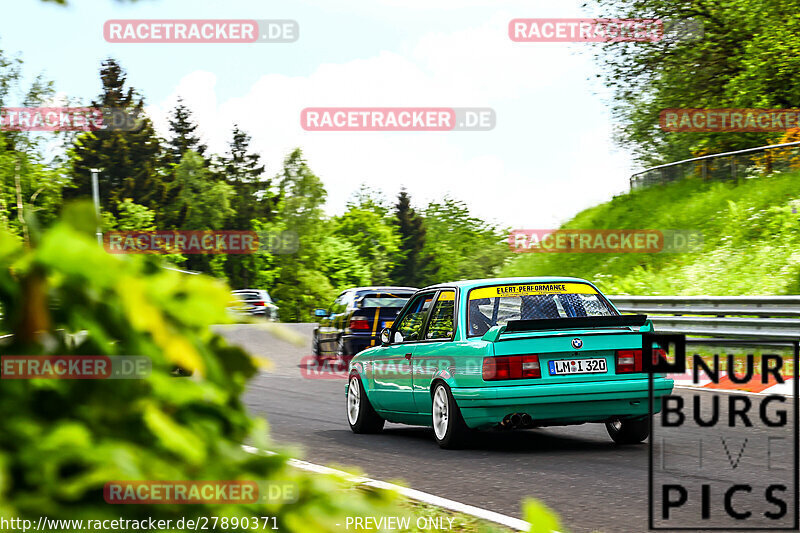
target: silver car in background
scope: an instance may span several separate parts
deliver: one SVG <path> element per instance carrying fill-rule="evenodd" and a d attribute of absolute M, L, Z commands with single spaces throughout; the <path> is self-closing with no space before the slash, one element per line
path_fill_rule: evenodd
<path fill-rule="evenodd" d="M 232 290 L 233 295 L 241 304 L 233 309 L 235 312 L 263 318 L 270 321 L 279 321 L 279 307 L 275 304 L 266 290 L 253 289 Z"/>

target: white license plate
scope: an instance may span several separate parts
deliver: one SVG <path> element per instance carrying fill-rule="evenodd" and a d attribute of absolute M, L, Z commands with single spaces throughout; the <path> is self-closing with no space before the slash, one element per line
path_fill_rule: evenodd
<path fill-rule="evenodd" d="M 576 359 L 552 360 L 548 363 L 550 375 L 580 374 L 593 373 L 607 373 L 607 367 L 606 358 L 593 358 L 591 359 Z"/>

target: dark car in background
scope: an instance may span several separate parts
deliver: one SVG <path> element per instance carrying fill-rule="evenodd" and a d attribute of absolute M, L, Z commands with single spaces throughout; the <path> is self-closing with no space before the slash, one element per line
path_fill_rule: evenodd
<path fill-rule="evenodd" d="M 233 296 L 241 303 L 235 307 L 234 306 L 233 311 L 244 314 L 264 318 L 270 321 L 279 321 L 279 308 L 272 300 L 267 290 L 255 289 L 232 290 Z"/>
<path fill-rule="evenodd" d="M 335 359 L 344 365 L 357 353 L 379 342 L 379 336 L 382 329 L 391 326 L 395 318 L 405 303 L 418 289 L 411 287 L 377 286 L 379 287 L 358 287 L 343 291 L 331 305 L 329 309 L 316 309 L 315 314 L 320 321 L 313 334 L 313 351 L 318 360 Z"/>

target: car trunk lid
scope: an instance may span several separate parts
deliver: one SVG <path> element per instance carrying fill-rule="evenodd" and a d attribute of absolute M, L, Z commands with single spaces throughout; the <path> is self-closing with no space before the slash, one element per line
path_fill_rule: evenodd
<path fill-rule="evenodd" d="M 527 380 L 514 380 L 492 381 L 496 385 L 519 385 L 527 382 L 548 383 L 578 382 L 641 378 L 641 374 L 616 374 L 616 351 L 642 349 L 642 333 L 652 330 L 644 315 L 630 315 L 626 316 L 587 317 L 530 321 L 511 321 L 507 325 L 489 331 L 483 338 L 492 342 L 494 357 L 534 354 L 538 356 L 542 378 Z"/>

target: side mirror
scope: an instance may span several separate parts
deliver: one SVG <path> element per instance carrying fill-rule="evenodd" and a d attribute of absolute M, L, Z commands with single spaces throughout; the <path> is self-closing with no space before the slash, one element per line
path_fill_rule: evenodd
<path fill-rule="evenodd" d="M 381 331 L 380 338 L 381 344 L 382 346 L 386 346 L 390 344 L 390 330 L 389 328 L 385 328 Z"/>
<path fill-rule="evenodd" d="M 315 309 L 314 314 L 317 317 L 325 317 L 329 315 L 325 309 Z"/>

